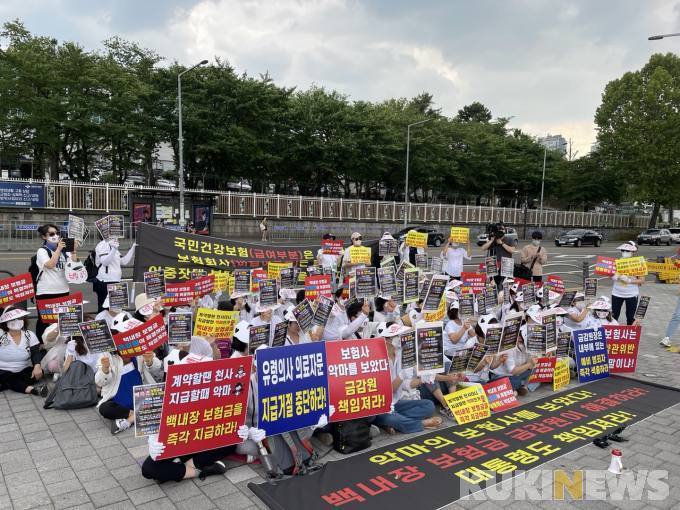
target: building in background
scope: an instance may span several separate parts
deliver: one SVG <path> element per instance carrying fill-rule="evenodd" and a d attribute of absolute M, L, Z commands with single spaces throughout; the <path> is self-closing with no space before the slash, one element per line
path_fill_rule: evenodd
<path fill-rule="evenodd" d="M 550 150 L 558 151 L 561 155 L 566 155 L 567 151 L 567 140 L 563 136 L 559 134 L 555 135 L 548 134 L 547 136 L 538 138 L 538 143 Z"/>

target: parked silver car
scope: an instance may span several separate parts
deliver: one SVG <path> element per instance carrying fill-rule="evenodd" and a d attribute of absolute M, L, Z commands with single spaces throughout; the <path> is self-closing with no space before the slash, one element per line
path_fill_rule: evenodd
<path fill-rule="evenodd" d="M 648 229 L 639 234 L 637 240 L 638 245 L 646 244 L 653 245 L 659 245 L 664 244 L 670 246 L 672 242 L 671 234 L 668 229 L 661 229 L 651 228 L 653 229 Z"/>
<path fill-rule="evenodd" d="M 518 235 L 516 229 L 511 227 L 505 227 L 505 233 L 504 240 L 507 245 L 517 247 L 519 243 L 518 239 Z M 485 244 L 488 240 L 488 236 L 486 232 L 482 232 L 484 233 L 479 234 L 476 241 L 477 246 L 481 246 Z"/>
<path fill-rule="evenodd" d="M 676 243 L 680 243 L 680 228 L 670 228 L 668 229 L 671 235 L 671 240 Z"/>

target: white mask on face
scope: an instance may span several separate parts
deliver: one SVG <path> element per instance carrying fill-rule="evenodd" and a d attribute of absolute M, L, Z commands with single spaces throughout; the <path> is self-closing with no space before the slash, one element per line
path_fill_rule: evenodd
<path fill-rule="evenodd" d="M 633 253 L 629 251 L 622 251 L 622 258 L 629 258 L 633 256 Z"/>
<path fill-rule="evenodd" d="M 59 241 L 60 237 L 59 235 L 53 235 L 47 237 L 47 240 L 52 243 L 56 243 Z"/>
<path fill-rule="evenodd" d="M 564 323 L 564 318 L 561 316 L 557 316 L 556 319 L 556 325 L 558 328 L 562 326 Z"/>
<path fill-rule="evenodd" d="M 119 247 L 119 243 L 118 239 L 110 239 L 108 242 L 110 246 L 114 248 L 118 248 Z"/>
<path fill-rule="evenodd" d="M 338 304 L 342 306 L 345 306 L 348 300 L 349 299 L 341 298 L 338 300 Z"/>
<path fill-rule="evenodd" d="M 541 241 L 536 239 L 531 241 L 534 246 L 540 246 Z"/>
<path fill-rule="evenodd" d="M 596 316 L 601 319 L 606 319 L 609 313 L 608 311 L 602 310 L 597 310 L 596 312 Z"/>
<path fill-rule="evenodd" d="M 16 319 L 16 320 L 9 321 L 7 324 L 8 329 L 13 331 L 17 331 L 22 329 L 24 325 L 24 321 L 20 319 Z"/>
<path fill-rule="evenodd" d="M 450 242 L 450 247 L 454 248 L 458 248 L 459 244 L 459 243 L 455 242 L 457 243 L 452 242 L 451 244 Z"/>

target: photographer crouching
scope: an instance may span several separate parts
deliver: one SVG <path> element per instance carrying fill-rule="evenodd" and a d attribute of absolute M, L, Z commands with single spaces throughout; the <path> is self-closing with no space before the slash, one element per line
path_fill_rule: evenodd
<path fill-rule="evenodd" d="M 487 225 L 486 230 L 488 237 L 488 241 L 482 246 L 482 250 L 487 250 L 487 256 L 496 256 L 496 263 L 499 270 L 497 275 L 494 278 L 497 288 L 501 288 L 503 278 L 500 274 L 500 270 L 502 262 L 501 258 L 508 258 L 513 259 L 513 255 L 515 251 L 515 247 L 505 243 L 504 241 L 505 235 L 505 227 L 502 221 L 497 223 L 492 223 Z"/>

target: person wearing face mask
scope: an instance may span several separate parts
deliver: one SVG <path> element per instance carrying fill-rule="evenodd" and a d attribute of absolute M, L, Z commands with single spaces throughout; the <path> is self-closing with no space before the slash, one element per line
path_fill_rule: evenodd
<path fill-rule="evenodd" d="M 547 264 L 548 256 L 547 252 L 541 244 L 543 236 L 541 231 L 534 231 L 532 234 L 532 242 L 523 248 L 520 255 L 521 263 L 530 269 L 532 274 L 532 280 L 536 282 L 542 281 L 543 275 L 543 265 Z"/>
<path fill-rule="evenodd" d="M 466 249 L 460 247 L 459 243 L 452 242 L 448 240 L 444 247 L 441 255 L 445 260 L 445 271 L 452 279 L 460 280 L 464 265 L 464 260 L 471 261 L 470 252 L 470 248 L 469 239 Z"/>
<path fill-rule="evenodd" d="M 581 292 L 577 292 L 571 305 L 568 309 L 564 324 L 573 330 L 586 329 L 590 327 L 589 311 L 585 302 L 585 295 Z"/>
<path fill-rule="evenodd" d="M 120 282 L 122 277 L 122 270 L 121 266 L 130 264 L 134 258 L 136 243 L 133 243 L 131 247 L 123 257 L 119 250 L 119 240 L 115 238 L 101 240 L 95 248 L 95 263 L 98 268 L 98 272 L 96 278 L 92 281 L 93 285 L 93 290 L 97 296 L 98 300 L 97 304 L 99 313 L 103 310 L 103 304 L 108 294 L 107 284 Z"/>
<path fill-rule="evenodd" d="M 385 296 L 378 296 L 374 299 L 375 309 L 373 319 L 374 322 L 394 322 L 401 323 L 401 319 L 398 307 L 391 297 Z"/>
<path fill-rule="evenodd" d="M 342 265 L 345 275 L 349 275 L 352 271 L 352 269 L 356 269 L 358 267 L 364 267 L 366 264 L 355 264 L 351 263 L 350 255 L 350 251 L 349 247 L 344 253 L 342 257 Z M 354 232 L 351 236 L 351 247 L 362 247 L 362 236 L 359 232 Z"/>
<path fill-rule="evenodd" d="M 38 339 L 33 332 L 26 330 L 26 323 L 24 319 L 29 314 L 26 310 L 6 308 L 0 317 L 0 391 L 7 389 L 20 393 L 31 394 L 46 397 L 48 389 L 46 385 L 37 386 L 37 382 L 42 378 L 43 374 L 41 364 Z"/>
<path fill-rule="evenodd" d="M 46 224 L 37 229 L 43 240 L 42 246 L 36 251 L 36 264 L 39 271 L 36 284 L 36 300 L 43 299 L 48 299 L 66 296 L 69 294 L 69 286 L 65 273 L 66 263 L 70 260 L 77 260 L 77 253 L 64 253 L 65 241 L 61 238 L 59 228 L 53 224 Z M 39 314 L 36 324 L 36 336 L 40 340 L 48 324 L 41 320 Z"/>
<path fill-rule="evenodd" d="M 634 321 L 634 317 L 638 302 L 639 292 L 639 288 L 644 282 L 644 277 L 629 276 L 616 273 L 611 277 L 614 282 L 612 290 L 612 317 L 618 321 L 624 302 L 626 306 L 626 315 L 627 325 L 632 325 Z M 631 258 L 637 250 L 636 242 L 629 241 L 616 248 L 620 251 L 623 258 Z"/>
<path fill-rule="evenodd" d="M 336 340 L 352 338 L 361 338 L 356 336 L 357 332 L 368 323 L 368 315 L 370 311 L 370 306 L 368 302 L 352 302 L 346 309 L 345 307 L 347 300 L 341 297 L 341 288 L 336 293 L 336 301 L 322 335 L 322 340 Z"/>
<path fill-rule="evenodd" d="M 587 307 L 592 311 L 591 322 L 593 323 L 593 327 L 600 327 L 606 325 L 618 325 L 618 321 L 611 316 L 611 304 L 609 300 L 606 296 L 602 296 L 597 300 Z"/>

